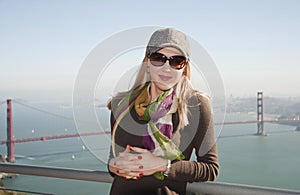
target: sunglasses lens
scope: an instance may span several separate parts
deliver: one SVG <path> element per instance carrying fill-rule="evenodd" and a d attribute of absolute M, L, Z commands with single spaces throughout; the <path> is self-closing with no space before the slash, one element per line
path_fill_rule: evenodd
<path fill-rule="evenodd" d="M 186 58 L 182 56 L 173 56 L 169 61 L 171 66 L 176 69 L 178 69 L 178 70 L 183 68 L 186 64 Z"/>
<path fill-rule="evenodd" d="M 169 58 L 167 58 L 164 54 L 158 53 L 152 53 L 149 57 L 151 64 L 155 66 L 163 66 L 166 62 L 168 60 L 171 67 L 178 70 L 183 69 L 186 64 L 186 58 L 183 56 L 172 56 Z"/>
<path fill-rule="evenodd" d="M 155 66 L 161 66 L 165 63 L 167 59 L 165 55 L 158 53 L 152 53 L 149 57 L 151 64 Z"/>

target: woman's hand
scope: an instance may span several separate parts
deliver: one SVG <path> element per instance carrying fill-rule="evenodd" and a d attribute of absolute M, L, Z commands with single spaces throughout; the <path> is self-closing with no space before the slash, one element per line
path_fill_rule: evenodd
<path fill-rule="evenodd" d="M 124 152 L 119 153 L 119 154 L 116 158 L 112 158 L 109 163 L 109 170 L 115 174 L 119 176 L 123 177 L 126 179 L 137 179 L 141 177 L 142 176 L 141 173 L 136 172 L 132 172 L 132 169 L 136 169 L 138 165 L 136 161 L 137 161 L 139 157 L 134 155 L 130 154 L 130 147 L 128 144 Z"/>
<path fill-rule="evenodd" d="M 162 172 L 166 171 L 166 169 L 168 161 L 165 159 L 164 158 L 153 155 L 149 150 L 140 148 L 138 147 L 130 147 L 131 150 L 137 153 L 136 155 L 140 156 L 139 162 L 143 167 L 142 171 L 143 175 L 152 175 L 157 172 Z"/>
<path fill-rule="evenodd" d="M 151 175 L 157 172 L 164 172 L 166 169 L 167 164 L 167 160 L 160 157 L 155 156 L 149 151 L 148 150 L 136 147 L 127 146 L 124 152 L 119 153 L 117 157 L 110 160 L 109 167 L 110 171 L 118 175 L 127 179 L 138 179 L 143 176 L 150 175 Z M 130 153 L 130 151 L 136 152 L 134 153 Z"/>

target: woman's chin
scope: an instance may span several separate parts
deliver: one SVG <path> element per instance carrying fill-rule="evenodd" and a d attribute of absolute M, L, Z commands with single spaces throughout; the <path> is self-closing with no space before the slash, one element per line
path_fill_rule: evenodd
<path fill-rule="evenodd" d="M 173 85 L 163 84 L 158 84 L 157 86 L 161 91 L 165 91 L 170 89 L 174 86 Z"/>

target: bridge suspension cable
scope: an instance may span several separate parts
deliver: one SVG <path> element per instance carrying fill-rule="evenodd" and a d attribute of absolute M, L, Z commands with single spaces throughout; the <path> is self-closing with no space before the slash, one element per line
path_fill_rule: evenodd
<path fill-rule="evenodd" d="M 11 100 L 14 102 L 20 105 L 36 111 L 38 111 L 52 116 L 68 120 L 74 120 L 73 117 L 69 117 L 61 115 L 54 113 L 38 108 L 35 107 L 30 105 L 25 104 L 16 100 Z"/>
<path fill-rule="evenodd" d="M 1 105 L 6 103 L 6 101 L 2 101 L 1 103 L 0 101 L 0 107 Z"/>

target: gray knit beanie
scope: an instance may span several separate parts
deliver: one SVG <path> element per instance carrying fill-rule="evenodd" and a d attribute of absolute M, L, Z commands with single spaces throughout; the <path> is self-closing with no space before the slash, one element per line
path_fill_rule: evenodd
<path fill-rule="evenodd" d="M 165 29 L 160 29 L 154 32 L 151 37 L 147 46 L 146 51 L 146 56 L 159 50 L 165 47 L 173 47 L 177 49 L 188 59 L 189 59 L 190 53 L 190 49 L 189 42 L 186 35 L 184 33 L 173 28 L 163 28 Z"/>

